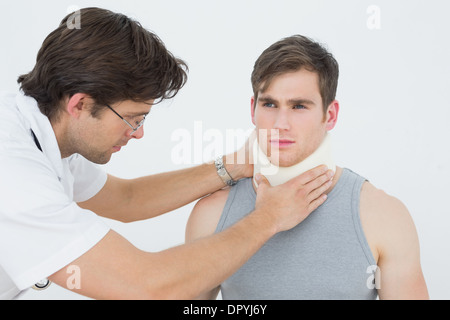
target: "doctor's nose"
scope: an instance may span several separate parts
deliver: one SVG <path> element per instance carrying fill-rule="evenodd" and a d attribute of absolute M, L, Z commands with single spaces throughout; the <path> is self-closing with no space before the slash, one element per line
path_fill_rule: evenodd
<path fill-rule="evenodd" d="M 144 135 L 144 129 L 142 125 L 139 129 L 130 135 L 132 137 L 130 138 L 141 139 Z"/>

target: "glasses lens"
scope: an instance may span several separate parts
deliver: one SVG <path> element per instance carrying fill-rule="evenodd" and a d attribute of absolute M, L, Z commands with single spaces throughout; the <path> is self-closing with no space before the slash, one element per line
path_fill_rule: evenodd
<path fill-rule="evenodd" d="M 144 117 L 141 121 L 136 128 L 134 128 L 131 134 L 135 133 L 137 131 L 142 127 L 144 123 L 146 118 L 145 119 L 145 115 Z"/>

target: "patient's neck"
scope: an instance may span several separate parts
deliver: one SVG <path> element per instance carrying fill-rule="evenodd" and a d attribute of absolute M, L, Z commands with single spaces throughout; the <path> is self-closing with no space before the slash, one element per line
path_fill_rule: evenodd
<path fill-rule="evenodd" d="M 255 142 L 253 151 L 254 161 L 254 176 L 258 173 L 260 173 L 266 177 L 272 186 L 280 185 L 295 177 L 296 177 L 309 170 L 320 165 L 325 164 L 327 167 L 335 172 L 335 176 L 333 180 L 333 184 L 329 190 L 331 190 L 341 172 L 340 167 L 337 173 L 337 168 L 333 160 L 332 155 L 331 139 L 328 133 L 320 145 L 312 154 L 302 161 L 290 167 L 280 167 L 272 164 L 268 158 L 260 148 L 257 142 Z M 257 187 L 257 182 L 253 179 L 254 187 Z"/>

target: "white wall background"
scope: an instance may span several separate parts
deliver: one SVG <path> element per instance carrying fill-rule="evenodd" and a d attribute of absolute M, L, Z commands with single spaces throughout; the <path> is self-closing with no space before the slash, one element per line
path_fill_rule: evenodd
<path fill-rule="evenodd" d="M 450 110 L 449 102 L 450 46 L 448 35 L 450 28 L 450 4 L 447 0 L 413 1 L 362 0 L 320 1 L 280 0 L 219 0 L 79 1 L 31 1 L 1 1 L 0 40 L 0 90 L 16 90 L 17 75 L 31 71 L 42 40 L 56 27 L 72 5 L 80 7 L 97 6 L 126 14 L 139 20 L 143 26 L 157 33 L 175 55 L 187 61 L 191 70 L 188 83 L 176 98 L 155 108 L 145 126 L 146 134 L 142 140 L 132 142 L 104 167 L 109 173 L 125 178 L 129 178 L 183 168 L 196 163 L 180 165 L 173 162 L 171 153 L 177 142 L 171 140 L 172 133 L 181 128 L 189 131 L 197 142 L 202 142 L 203 136 L 194 136 L 194 121 L 202 121 L 203 133 L 209 129 L 217 129 L 224 133 L 226 129 L 247 129 L 251 127 L 249 103 L 251 94 L 250 77 L 254 61 L 267 46 L 283 37 L 300 33 L 325 43 L 340 63 L 341 73 L 338 95 L 341 107 L 339 123 L 332 133 L 338 165 L 350 168 L 366 177 L 376 186 L 401 199 L 410 210 L 420 236 L 422 264 L 431 299 L 450 299 L 450 212 L 449 208 L 450 152 L 448 147 Z M 193 203 L 174 212 L 153 220 L 125 225 L 110 221 L 112 227 L 140 248 L 151 251 L 158 251 L 183 243 L 185 225 Z M 31 291 L 24 297 L 30 299 L 77 299 L 82 297 L 54 286 L 43 292 Z M 373 12 L 367 9 L 372 5 L 379 9 L 379 28 L 369 28 Z"/>

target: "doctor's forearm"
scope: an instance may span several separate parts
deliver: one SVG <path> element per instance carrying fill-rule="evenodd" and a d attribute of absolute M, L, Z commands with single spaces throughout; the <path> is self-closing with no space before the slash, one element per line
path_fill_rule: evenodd
<path fill-rule="evenodd" d="M 138 249 L 125 239 L 114 231 L 110 231 L 101 241 L 90 250 L 66 267 L 77 266 L 79 271 L 79 286 L 74 288 L 71 284 L 72 273 L 65 267 L 50 276 L 50 280 L 59 285 L 85 296 L 98 299 L 193 299 L 203 292 L 216 287 L 247 261 L 275 232 L 273 218 L 264 213 L 255 211 L 234 226 L 218 234 L 194 242 L 187 245 L 182 245 L 155 253 L 145 252 Z"/>
<path fill-rule="evenodd" d="M 176 209 L 224 187 L 224 183 L 217 173 L 214 163 L 209 163 L 186 169 L 147 176 L 128 180 L 119 178 L 109 175 L 106 184 L 97 195 L 83 203 L 78 203 L 80 207 L 90 210 L 101 216 L 123 222 L 131 222 L 143 220 L 158 216 Z M 242 165 L 226 164 L 226 169 L 235 180 L 251 175 L 248 165 Z"/>
<path fill-rule="evenodd" d="M 204 196 L 223 188 L 225 184 L 218 175 L 214 164 L 210 163 L 186 169 L 139 178 L 130 181 L 130 186 L 131 190 L 130 194 L 132 198 L 130 202 L 131 207 L 129 207 L 127 220 L 134 221 L 142 220 L 154 217 L 171 211 L 181 207 Z M 227 168 L 234 179 L 239 179 L 245 177 L 239 165 L 234 166 L 230 164 Z"/>

